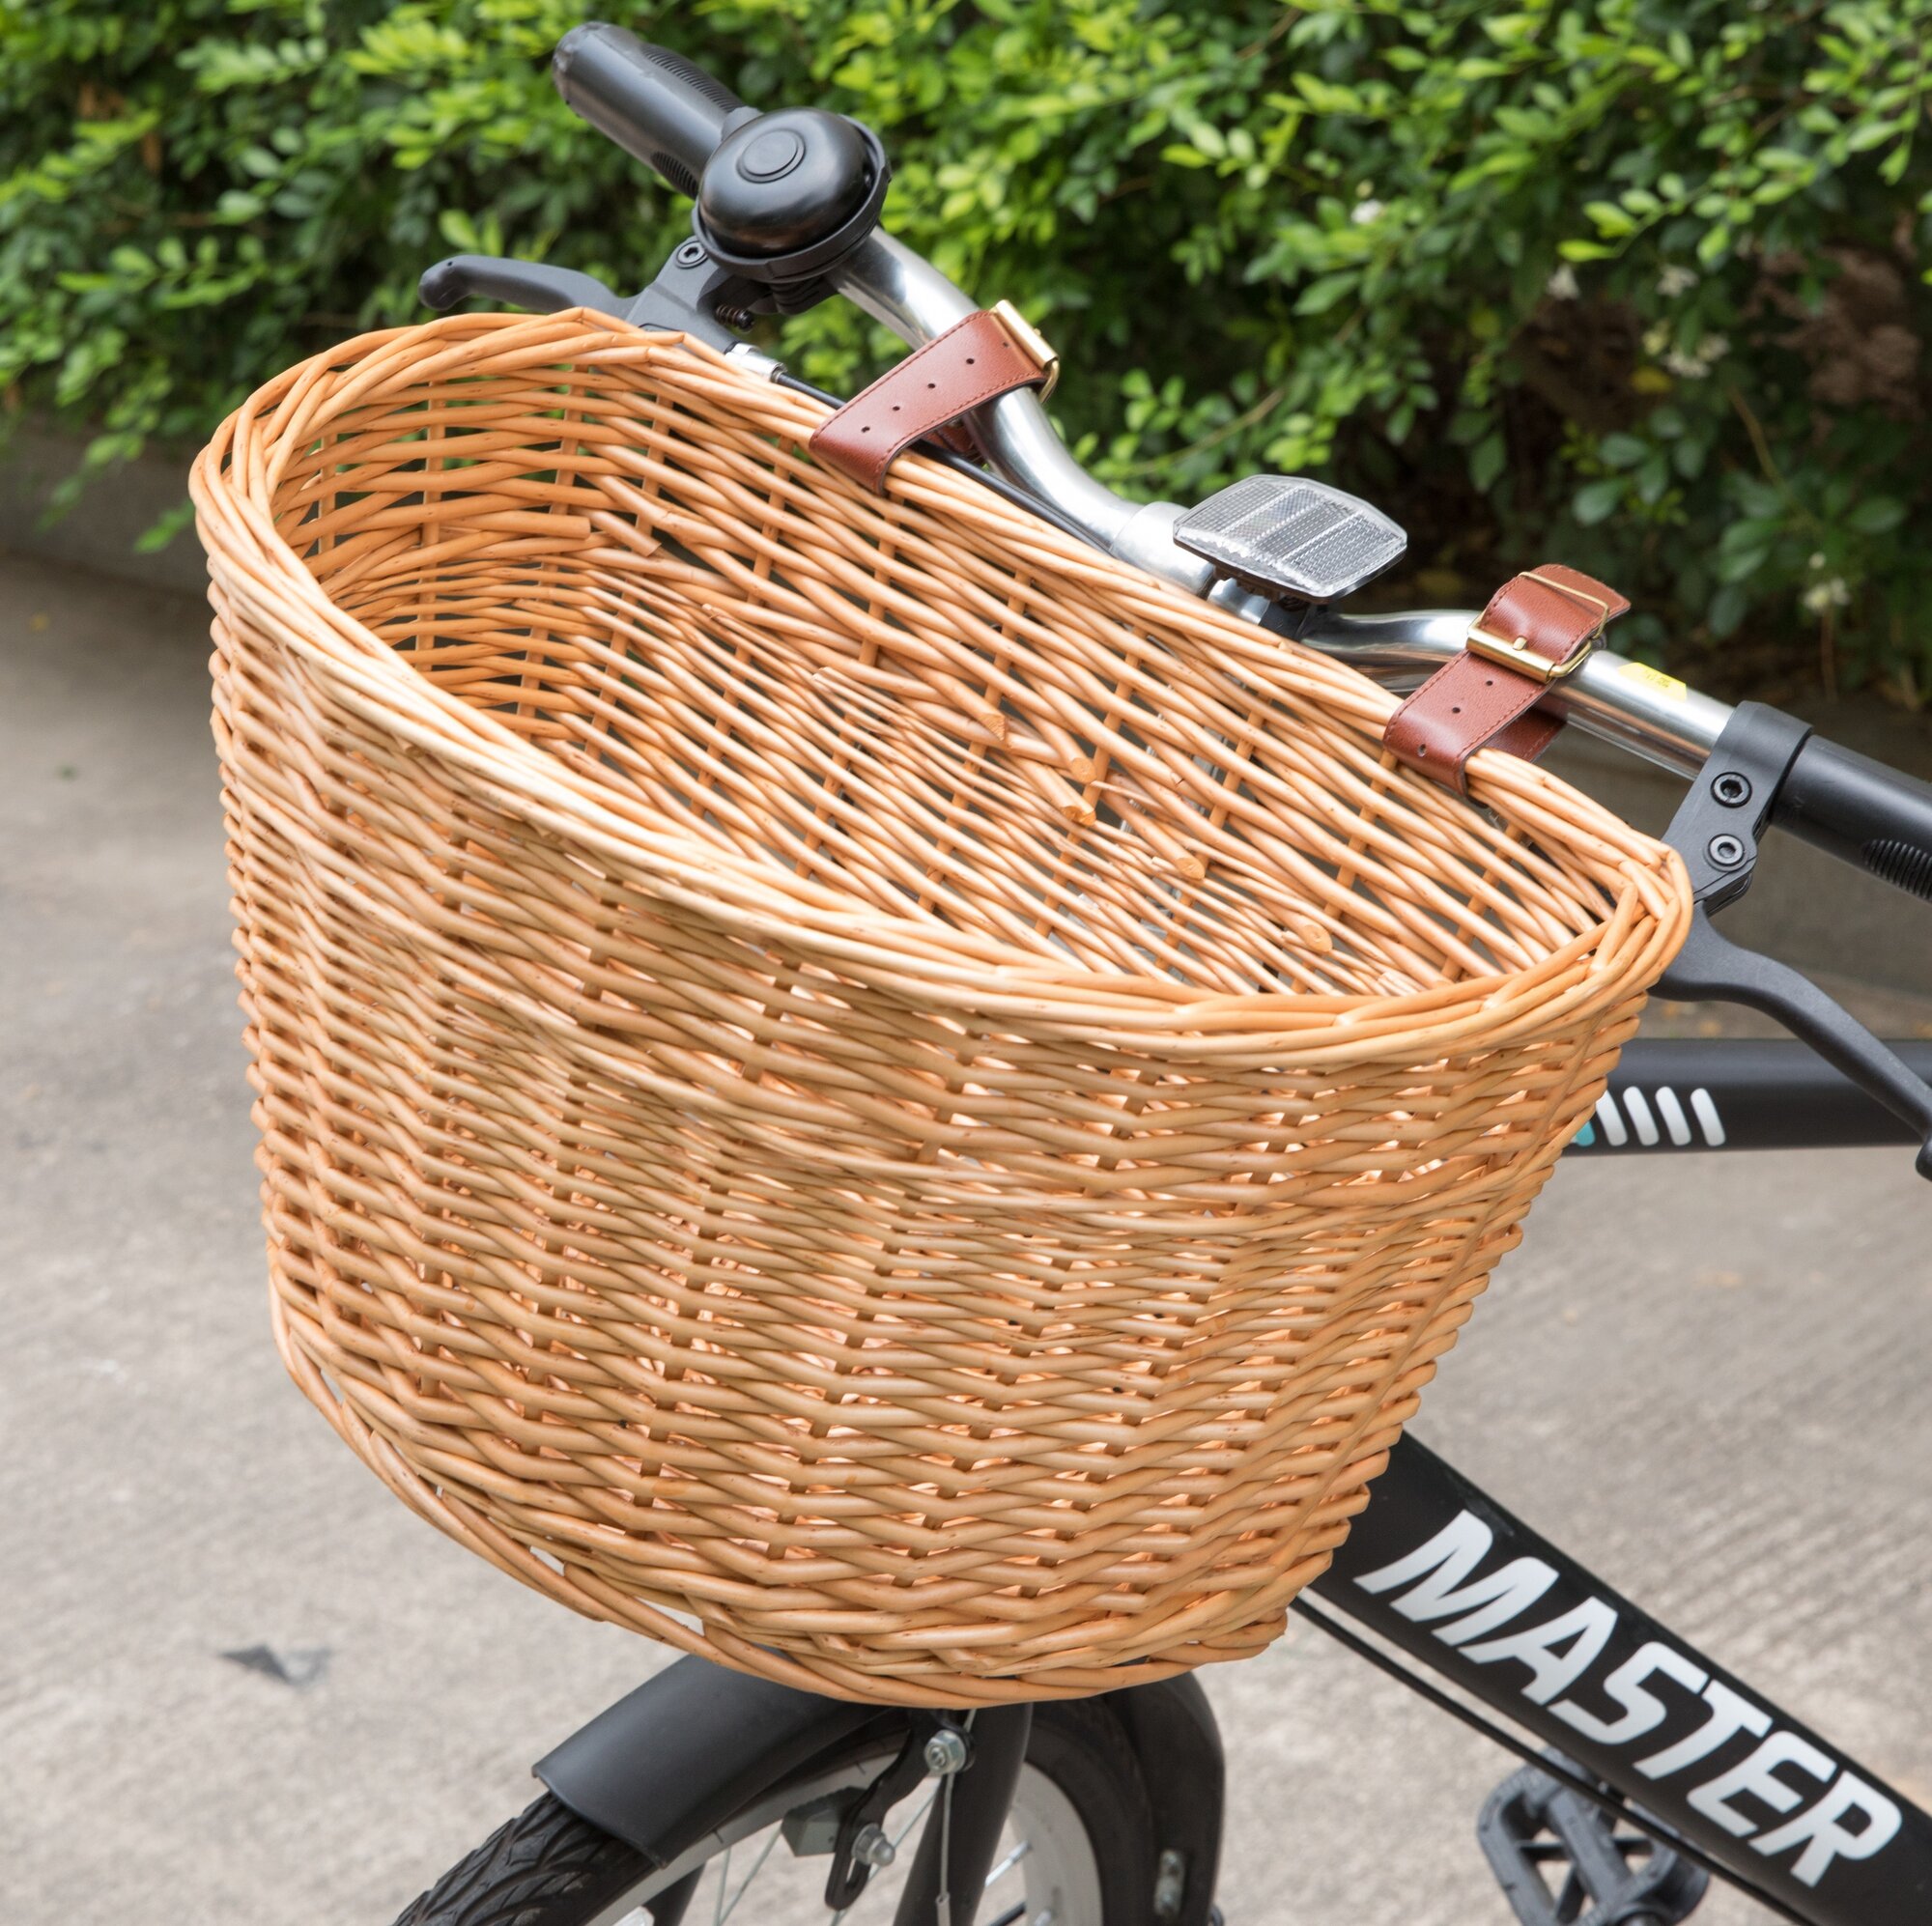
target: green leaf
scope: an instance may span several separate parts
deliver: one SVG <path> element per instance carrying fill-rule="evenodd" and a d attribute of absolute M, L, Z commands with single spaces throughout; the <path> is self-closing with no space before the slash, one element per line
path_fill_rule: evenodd
<path fill-rule="evenodd" d="M 1710 601 L 1706 619 L 1713 635 L 1719 639 L 1727 637 L 1735 632 L 1741 624 L 1749 607 L 1749 594 L 1741 583 L 1731 582 L 1719 587 Z"/>
<path fill-rule="evenodd" d="M 1679 476 L 1688 480 L 1694 479 L 1703 472 L 1709 454 L 1709 443 L 1697 439 L 1688 437 L 1673 443 L 1671 451 L 1672 464 Z"/>
<path fill-rule="evenodd" d="M 190 525 L 194 519 L 194 506 L 191 500 L 184 499 L 159 517 L 135 539 L 134 548 L 137 552 L 148 553 L 156 552 L 168 546 L 182 530 Z"/>
<path fill-rule="evenodd" d="M 1651 444 L 1640 438 L 1625 433 L 1610 433 L 1598 442 L 1598 453 L 1601 459 L 1613 468 L 1626 469 L 1634 467 L 1652 453 Z"/>
<path fill-rule="evenodd" d="M 1498 430 L 1490 433 L 1471 450 L 1468 467 L 1471 482 L 1480 492 L 1487 493 L 1502 472 L 1507 463 L 1507 446 L 1502 433 Z"/>
<path fill-rule="evenodd" d="M 1769 546 L 1734 548 L 1720 552 L 1717 566 L 1717 572 L 1720 581 L 1733 584 L 1745 582 L 1761 571 L 1769 560 L 1773 552 Z"/>
<path fill-rule="evenodd" d="M 1355 113 L 1360 105 L 1359 97 L 1353 89 L 1333 83 L 1306 71 L 1297 71 L 1293 76 L 1293 84 L 1316 112 L 1323 115 Z"/>
<path fill-rule="evenodd" d="M 1614 203 L 1600 200 L 1587 203 L 1583 212 L 1597 226 L 1602 234 L 1614 238 L 1627 236 L 1635 232 L 1636 222 L 1625 210 Z"/>
<path fill-rule="evenodd" d="M 1695 250 L 1697 261 L 1706 268 L 1713 268 L 1731 251 L 1732 232 L 1728 222 L 1719 221 L 1712 226 L 1698 241 Z"/>
<path fill-rule="evenodd" d="M 1316 316 L 1328 311 L 1356 292 L 1361 277 L 1353 270 L 1327 276 L 1316 281 L 1306 289 L 1295 303 L 1295 313 L 1305 316 Z"/>
<path fill-rule="evenodd" d="M 1905 503 L 1892 497 L 1878 496 L 1865 498 L 1846 517 L 1846 525 L 1863 535 L 1878 535 L 1889 532 L 1903 522 L 1907 513 Z"/>
<path fill-rule="evenodd" d="M 1541 22 L 1541 17 L 1533 12 L 1514 14 L 1492 15 L 1483 18 L 1481 24 L 1490 37 L 1500 44 L 1507 47 L 1520 45 L 1532 38 Z"/>
<path fill-rule="evenodd" d="M 1623 503 L 1625 484 L 1620 478 L 1611 477 L 1598 480 L 1587 484 L 1577 492 L 1572 502 L 1572 513 L 1578 524 L 1587 527 L 1605 521 Z"/>

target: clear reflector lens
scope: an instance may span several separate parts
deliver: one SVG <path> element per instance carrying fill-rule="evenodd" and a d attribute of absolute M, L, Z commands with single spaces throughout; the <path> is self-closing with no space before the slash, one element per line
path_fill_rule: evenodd
<path fill-rule="evenodd" d="M 1182 518 L 1174 533 L 1179 545 L 1261 592 L 1324 604 L 1347 597 L 1390 567 L 1406 551 L 1406 531 L 1367 502 L 1324 484 L 1295 477 L 1257 474 L 1219 492 Z"/>

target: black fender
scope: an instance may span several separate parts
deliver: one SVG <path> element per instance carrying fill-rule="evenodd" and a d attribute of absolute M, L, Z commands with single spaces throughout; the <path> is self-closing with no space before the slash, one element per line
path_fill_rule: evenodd
<path fill-rule="evenodd" d="M 1225 1766 L 1222 1744 L 1212 1709 L 1197 1676 L 1188 1672 L 1159 1683 L 1121 1689 L 1103 1696 L 1099 1702 L 1119 1718 L 1133 1748 L 1153 1810 L 1157 1859 L 1177 1853 L 1182 1881 L 1177 1912 L 1161 1914 L 1162 1926 L 1208 1926 L 1217 1879 L 1224 1809 Z"/>
<path fill-rule="evenodd" d="M 902 1723 L 905 1715 L 797 1690 L 686 1656 L 601 1713 L 537 1763 L 532 1770 L 554 1797 L 578 1815 L 632 1846 L 659 1868 L 669 1865 L 735 1813 L 821 1753 L 871 1723 Z"/>
<path fill-rule="evenodd" d="M 872 1727 L 887 1735 L 903 1729 L 908 1714 L 810 1694 L 685 1656 L 596 1716 L 536 1764 L 534 1773 L 562 1804 L 642 1854 L 657 1869 L 671 1865 L 738 1811 L 831 1748 Z M 1157 1854 L 1177 1853 L 1182 1877 L 1179 1910 L 1165 1916 L 1162 1926 L 1207 1926 L 1218 1865 L 1225 1770 L 1214 1715 L 1197 1680 L 1186 1676 L 1103 1694 L 1098 1702 L 1120 1722 L 1139 1764 L 1154 1814 Z"/>

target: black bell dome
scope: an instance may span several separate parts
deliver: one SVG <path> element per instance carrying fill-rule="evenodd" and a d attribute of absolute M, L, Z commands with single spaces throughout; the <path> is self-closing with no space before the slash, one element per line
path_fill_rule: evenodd
<path fill-rule="evenodd" d="M 862 209 L 872 189 L 874 172 L 870 146 L 855 124 L 839 116 L 814 109 L 787 109 L 760 116 L 738 128 L 720 145 L 704 167 L 696 207 L 704 229 L 732 255 L 762 258 L 792 254 L 828 238 Z"/>

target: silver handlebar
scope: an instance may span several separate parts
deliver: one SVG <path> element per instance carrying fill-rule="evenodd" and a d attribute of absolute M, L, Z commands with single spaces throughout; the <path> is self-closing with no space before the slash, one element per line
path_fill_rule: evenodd
<path fill-rule="evenodd" d="M 1209 565 L 1175 544 L 1171 531 L 1181 511 L 1172 503 L 1138 504 L 1118 496 L 1089 475 L 1065 449 L 1036 394 L 1020 390 L 975 411 L 972 430 L 992 466 L 1008 479 L 1051 504 L 1116 556 L 1259 620 L 1270 605 L 1217 581 Z M 1729 706 L 1600 647 L 1573 674 L 1551 688 L 1545 704 L 1592 733 L 1681 774 L 1693 774 L 1708 756 L 1731 713 Z M 836 270 L 836 284 L 858 307 L 917 348 L 978 310 L 978 304 L 927 261 L 880 229 Z M 1475 611 L 1438 610 L 1361 616 L 1316 609 L 1296 632 L 1299 640 L 1393 685 L 1417 682 L 1462 649 Z"/>

